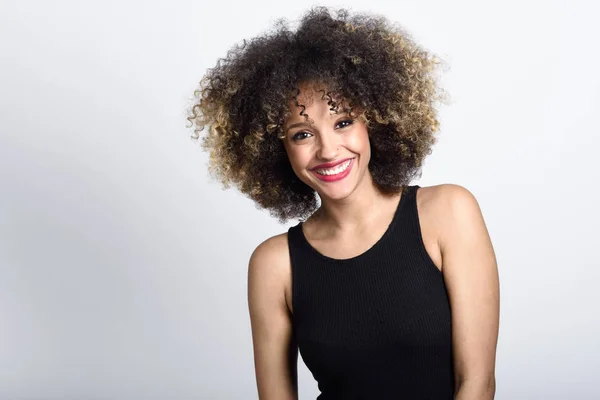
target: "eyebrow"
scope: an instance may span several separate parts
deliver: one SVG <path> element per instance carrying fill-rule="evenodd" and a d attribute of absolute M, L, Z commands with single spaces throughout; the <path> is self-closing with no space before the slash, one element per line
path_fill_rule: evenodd
<path fill-rule="evenodd" d="M 290 129 L 301 126 L 306 126 L 311 127 L 312 125 L 312 124 L 305 122 L 298 122 L 290 125 L 285 129 L 285 132 L 288 132 Z"/>
<path fill-rule="evenodd" d="M 291 124 L 283 131 L 287 133 L 289 130 L 293 128 L 302 126 L 313 127 L 313 125 L 307 122 L 299 122 Z M 339 112 L 341 113 L 336 113 L 330 115 L 345 116 L 350 117 L 350 114 L 347 112 Z"/>

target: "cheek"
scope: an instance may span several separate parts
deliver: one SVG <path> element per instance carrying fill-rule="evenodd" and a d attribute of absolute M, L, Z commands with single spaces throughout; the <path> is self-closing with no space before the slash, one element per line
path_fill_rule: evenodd
<path fill-rule="evenodd" d="M 306 150 L 301 147 L 293 147 L 292 149 L 288 148 L 286 150 L 288 157 L 288 159 L 293 169 L 297 173 L 304 168 L 308 164 L 310 160 L 310 156 Z"/>
<path fill-rule="evenodd" d="M 364 158 L 370 156 L 370 143 L 368 135 L 368 131 L 364 127 L 363 129 L 357 130 L 354 135 L 350 137 L 347 143 L 348 147 L 353 151 L 359 154 Z"/>

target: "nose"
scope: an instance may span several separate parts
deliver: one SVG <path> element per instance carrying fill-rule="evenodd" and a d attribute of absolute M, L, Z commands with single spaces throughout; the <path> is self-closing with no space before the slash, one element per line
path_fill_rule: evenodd
<path fill-rule="evenodd" d="M 338 154 L 339 145 L 335 139 L 334 132 L 328 132 L 320 134 L 319 143 L 319 147 L 317 151 L 317 158 L 327 160 L 332 160 L 336 158 Z"/>

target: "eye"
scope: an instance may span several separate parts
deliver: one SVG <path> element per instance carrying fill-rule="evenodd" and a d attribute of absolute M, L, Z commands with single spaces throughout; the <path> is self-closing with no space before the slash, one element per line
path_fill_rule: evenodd
<path fill-rule="evenodd" d="M 343 128 L 349 126 L 353 124 L 354 120 L 350 119 L 346 119 L 341 121 L 335 126 L 340 126 L 341 124 L 341 128 Z"/>
<path fill-rule="evenodd" d="M 303 135 L 311 135 L 311 134 L 305 131 L 301 131 L 299 132 L 298 132 L 292 136 L 292 140 L 295 141 L 301 140 L 304 139 Z"/>

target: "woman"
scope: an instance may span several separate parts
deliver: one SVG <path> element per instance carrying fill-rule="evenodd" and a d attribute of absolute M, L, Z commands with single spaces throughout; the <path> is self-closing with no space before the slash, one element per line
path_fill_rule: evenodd
<path fill-rule="evenodd" d="M 277 29 L 234 48 L 203 78 L 190 119 L 196 126 L 196 139 L 205 125 L 210 127 L 202 145 L 210 151 L 211 171 L 228 187 L 231 183 L 282 222 L 293 218 L 302 220 L 288 231 L 265 240 L 254 251 L 249 260 L 248 293 L 258 394 L 261 400 L 297 399 L 297 349 L 318 383 L 322 399 L 493 399 L 495 391 L 495 356 L 498 331 L 499 285 L 494 251 L 476 198 L 465 188 L 451 183 L 422 188 L 408 183 L 419 174 L 424 157 L 431 152 L 438 126 L 434 104 L 441 97 L 433 75 L 437 61 L 383 17 L 338 11 L 335 16 L 324 8 L 314 8 L 304 15 L 296 32 L 280 22 Z"/>

